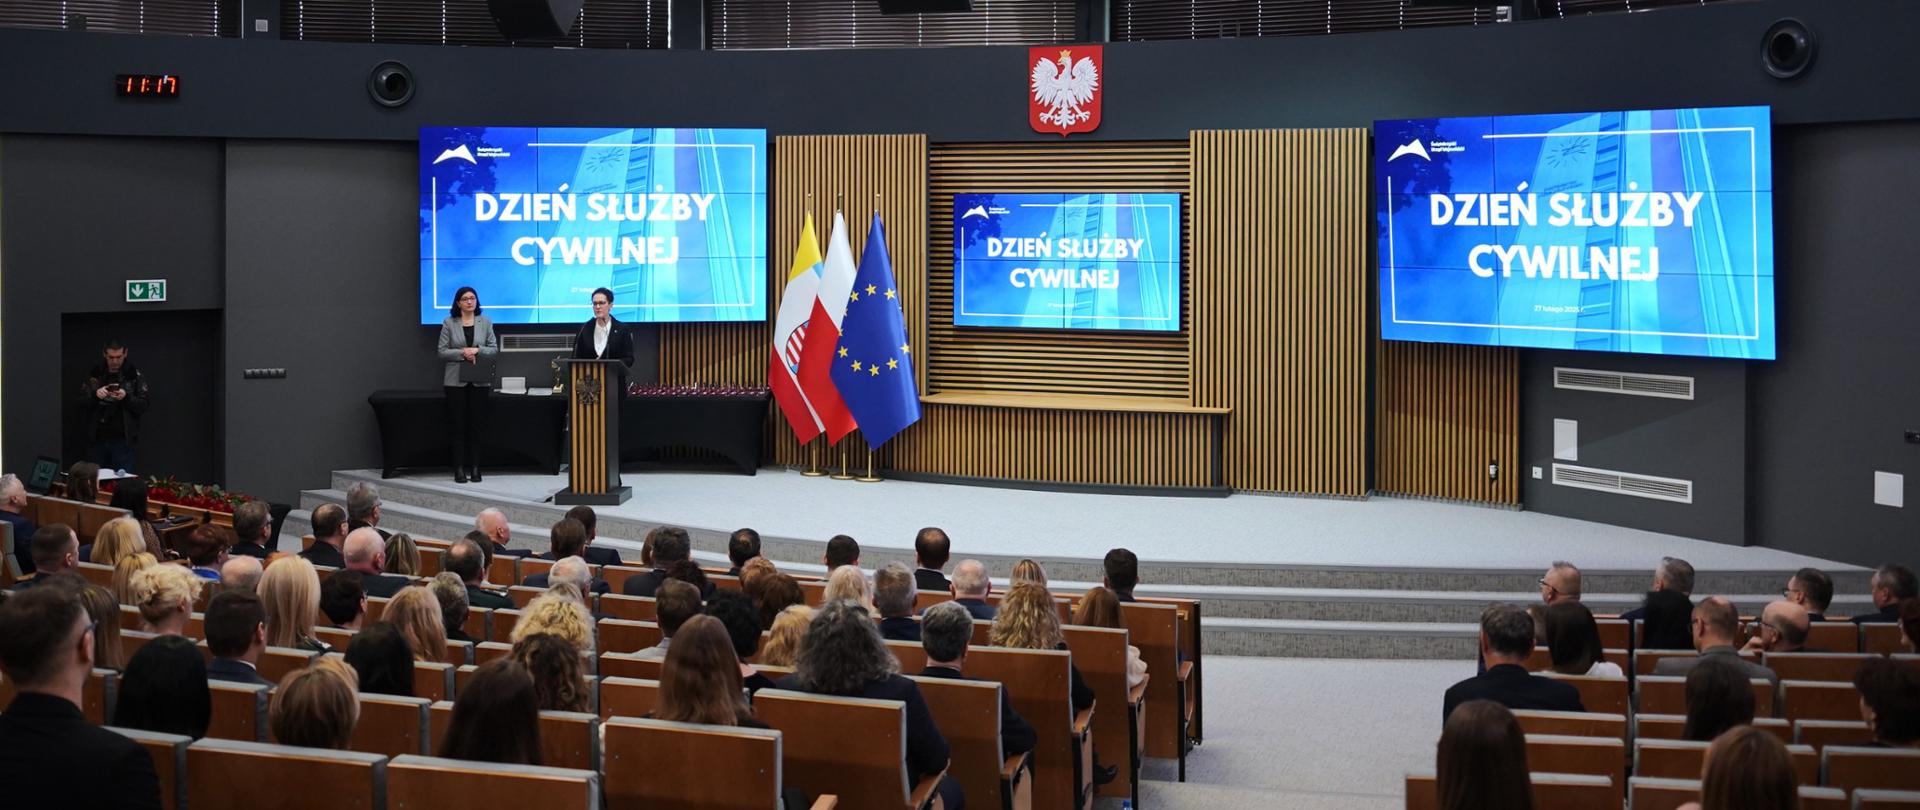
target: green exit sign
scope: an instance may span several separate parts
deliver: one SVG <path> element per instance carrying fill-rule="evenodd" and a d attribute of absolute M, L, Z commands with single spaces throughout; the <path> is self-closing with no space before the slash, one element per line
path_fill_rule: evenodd
<path fill-rule="evenodd" d="M 126 302 L 165 302 L 167 283 L 165 279 L 149 279 L 147 280 L 126 280 Z"/>

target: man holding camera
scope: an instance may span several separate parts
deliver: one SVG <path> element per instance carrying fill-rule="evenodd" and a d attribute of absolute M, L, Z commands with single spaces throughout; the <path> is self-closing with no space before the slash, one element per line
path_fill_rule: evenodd
<path fill-rule="evenodd" d="M 109 340 L 103 350 L 103 361 L 92 368 L 82 387 L 82 400 L 87 410 L 91 447 L 88 457 L 105 469 L 128 471 L 135 466 L 134 446 L 137 442 L 140 417 L 149 405 L 149 391 L 142 375 L 127 359 L 128 350 L 115 340 Z"/>

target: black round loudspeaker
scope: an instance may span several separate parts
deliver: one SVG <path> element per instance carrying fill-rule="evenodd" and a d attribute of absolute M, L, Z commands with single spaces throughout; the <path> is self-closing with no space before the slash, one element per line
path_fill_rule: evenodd
<path fill-rule="evenodd" d="M 1795 19 L 1788 18 L 1776 21 L 1767 30 L 1762 41 L 1762 61 L 1768 73 L 1777 79 L 1792 79 L 1803 75 L 1812 65 L 1816 49 L 1814 33 L 1803 23 Z"/>
<path fill-rule="evenodd" d="M 368 91 L 375 102 L 383 106 L 392 108 L 404 105 L 412 99 L 415 91 L 415 81 L 411 70 L 404 64 L 392 61 L 380 63 L 371 73 L 368 79 Z"/>

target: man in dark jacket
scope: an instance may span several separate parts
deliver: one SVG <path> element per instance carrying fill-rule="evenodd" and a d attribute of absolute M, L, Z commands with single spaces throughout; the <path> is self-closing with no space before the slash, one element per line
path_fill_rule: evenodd
<path fill-rule="evenodd" d="M 265 648 L 265 626 L 266 616 L 261 599 L 250 591 L 224 590 L 212 598 L 204 617 L 204 631 L 209 651 L 213 657 L 207 665 L 208 679 L 270 686 L 274 685 L 257 672 L 257 663 Z"/>
<path fill-rule="evenodd" d="M 1443 720 L 1459 705 L 1475 699 L 1489 699 L 1513 709 L 1525 709 L 1580 712 L 1585 711 L 1577 688 L 1566 682 L 1531 674 L 1523 667 L 1535 644 L 1533 620 L 1525 610 L 1510 604 L 1499 604 L 1486 609 L 1481 620 L 1480 647 L 1487 668 L 1485 672 L 1460 682 L 1449 688 L 1444 695 Z"/>
<path fill-rule="evenodd" d="M 105 469 L 128 470 L 135 466 L 135 446 L 138 440 L 140 418 L 149 405 L 149 392 L 147 384 L 140 372 L 127 360 L 128 352 L 118 341 L 110 340 L 103 350 L 103 361 L 91 369 L 80 393 L 81 403 L 86 409 L 91 448 L 89 457 Z"/>
<path fill-rule="evenodd" d="M 964 679 L 964 665 L 972 631 L 972 616 L 960 604 L 949 602 L 930 606 L 922 616 L 921 642 L 928 659 L 926 668 L 919 674 L 924 677 Z M 1031 751 L 1036 743 L 1036 732 L 1012 707 L 1006 691 L 1001 689 L 1001 731 L 1003 755 L 1008 756 Z"/>

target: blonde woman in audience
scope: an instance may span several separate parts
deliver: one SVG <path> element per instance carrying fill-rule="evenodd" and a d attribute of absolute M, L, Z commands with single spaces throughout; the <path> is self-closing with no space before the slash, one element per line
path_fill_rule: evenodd
<path fill-rule="evenodd" d="M 1001 603 L 990 633 L 989 645 L 1013 648 L 1045 650 L 1066 650 L 1067 646 L 1060 624 L 1056 605 L 1051 594 L 1045 587 L 1032 583 L 1021 583 L 1011 587 Z M 1093 706 L 1094 694 L 1090 686 L 1086 685 L 1077 667 L 1070 664 L 1070 674 L 1072 702 L 1076 713 Z"/>
<path fill-rule="evenodd" d="M 549 633 L 538 633 L 521 638 L 512 645 L 511 657 L 526 668 L 533 680 L 540 711 L 591 711 L 590 692 L 582 657 L 578 648 L 559 636 Z"/>
<path fill-rule="evenodd" d="M 1126 630 L 1123 610 L 1116 594 L 1103 586 L 1096 586 L 1085 594 L 1073 616 L 1072 624 L 1082 626 Z M 1137 647 L 1129 643 L 1127 647 L 1127 683 L 1130 690 L 1137 687 L 1146 680 L 1147 668 Z"/>
<path fill-rule="evenodd" d="M 570 644 L 581 654 L 592 655 L 595 648 L 593 619 L 579 597 L 579 591 L 568 583 L 552 586 L 546 593 L 533 599 L 522 612 L 510 635 L 510 640 L 515 643 L 530 636 L 543 633 L 553 634 Z"/>
<path fill-rule="evenodd" d="M 116 566 L 123 559 L 146 551 L 145 541 L 138 522 L 129 517 L 120 517 L 109 521 L 98 530 L 91 546 L 88 562 Z"/>
<path fill-rule="evenodd" d="M 262 576 L 257 591 L 267 613 L 266 632 L 268 646 L 288 647 L 319 652 L 331 652 L 331 647 L 313 636 L 313 630 L 319 611 L 319 576 L 311 562 L 298 556 L 290 556 L 269 564 Z"/>
<path fill-rule="evenodd" d="M 133 575 L 139 571 L 157 564 L 157 558 L 151 554 L 143 552 L 123 557 L 116 565 L 112 580 L 112 590 L 119 604 L 133 605 L 134 601 L 130 586 Z"/>
<path fill-rule="evenodd" d="M 1681 810 L 1801 810 L 1798 781 L 1792 757 L 1783 743 L 1771 733 L 1748 726 L 1738 726 L 1717 737 L 1709 748 L 1703 770 L 1700 802 L 1683 805 Z"/>
<path fill-rule="evenodd" d="M 149 566 L 134 574 L 128 584 L 132 605 L 139 610 L 142 618 L 142 631 L 165 635 L 183 635 L 191 615 L 193 603 L 198 597 L 203 581 L 184 566 L 171 564 Z"/>
<path fill-rule="evenodd" d="M 865 572 L 855 565 L 843 565 L 835 568 L 830 575 L 824 591 L 823 602 L 831 602 L 845 599 L 857 602 L 871 615 L 877 615 L 872 602 L 871 589 Z"/>
<path fill-rule="evenodd" d="M 1046 588 L 1049 584 L 1045 571 L 1039 563 L 1031 559 L 1023 559 L 1015 564 L 1011 572 L 1009 587 L 1025 582 L 1037 584 Z"/>
<path fill-rule="evenodd" d="M 412 577 L 418 577 L 421 566 L 421 556 L 416 543 L 409 535 L 403 532 L 395 532 L 387 540 L 384 548 L 385 562 L 384 573 Z"/>
<path fill-rule="evenodd" d="M 765 666 L 793 667 L 814 611 L 803 603 L 786 607 L 775 617 L 767 641 L 762 644 L 758 657 L 758 664 Z"/>
<path fill-rule="evenodd" d="M 269 711 L 271 732 L 275 741 L 282 745 L 339 750 L 348 749 L 359 715 L 358 674 L 339 657 L 322 656 L 306 667 L 287 675 L 273 692 Z"/>
<path fill-rule="evenodd" d="M 96 625 L 93 631 L 95 642 L 93 667 L 119 671 L 125 668 L 125 660 L 121 645 L 120 606 L 112 591 L 98 584 L 88 584 L 79 592 L 90 618 Z"/>
<path fill-rule="evenodd" d="M 407 641 L 416 661 L 441 662 L 446 656 L 447 642 L 443 615 L 438 600 L 427 587 L 409 586 L 399 590 L 387 606 L 381 620 L 393 623 Z"/>

